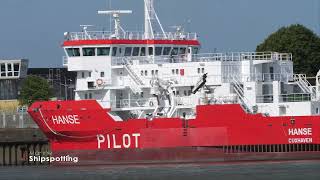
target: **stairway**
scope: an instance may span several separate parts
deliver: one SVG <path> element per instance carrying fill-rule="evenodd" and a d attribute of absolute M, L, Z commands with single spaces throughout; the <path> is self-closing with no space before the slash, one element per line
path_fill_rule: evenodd
<path fill-rule="evenodd" d="M 142 90 L 140 86 L 144 85 L 142 80 L 140 78 L 134 71 L 131 67 L 130 63 L 128 62 L 130 61 L 125 58 L 123 60 L 124 67 L 128 73 L 131 78 L 132 82 L 131 80 L 129 86 L 133 93 L 136 94 L 141 93 L 142 91 Z"/>
<path fill-rule="evenodd" d="M 312 87 L 312 86 L 307 79 L 305 74 L 295 74 L 294 76 L 294 80 L 299 87 L 300 87 L 304 94 L 305 93 L 310 94 L 313 100 L 316 96 L 316 89 Z"/>
<path fill-rule="evenodd" d="M 234 86 L 234 89 L 241 103 L 241 104 L 246 111 L 246 112 L 251 113 L 252 113 L 252 107 L 250 103 L 246 97 L 244 96 L 244 92 L 243 87 L 240 83 L 238 79 L 236 77 L 232 77 L 232 82 Z"/>

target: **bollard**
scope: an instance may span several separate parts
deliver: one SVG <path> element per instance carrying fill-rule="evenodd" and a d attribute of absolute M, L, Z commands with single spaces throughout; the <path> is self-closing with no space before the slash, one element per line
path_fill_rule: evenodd
<path fill-rule="evenodd" d="M 5 128 L 6 126 L 6 117 L 5 113 L 2 113 L 2 128 Z"/>

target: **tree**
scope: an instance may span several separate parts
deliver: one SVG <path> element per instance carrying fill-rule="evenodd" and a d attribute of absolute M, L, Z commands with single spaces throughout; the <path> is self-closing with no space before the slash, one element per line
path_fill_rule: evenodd
<path fill-rule="evenodd" d="M 26 105 L 30 106 L 33 102 L 38 101 L 44 101 L 49 100 L 52 96 L 52 91 L 46 79 L 36 76 L 30 75 L 32 76 L 28 76 L 24 81 L 20 92 L 19 100 L 21 105 Z"/>
<path fill-rule="evenodd" d="M 314 33 L 309 29 L 299 24 L 295 24 L 287 27 L 283 27 L 265 39 L 264 42 L 257 46 L 256 51 L 266 51 L 285 52 L 292 53 L 293 55 L 294 73 L 306 74 L 309 76 L 315 76 L 320 68 L 320 38 Z"/>

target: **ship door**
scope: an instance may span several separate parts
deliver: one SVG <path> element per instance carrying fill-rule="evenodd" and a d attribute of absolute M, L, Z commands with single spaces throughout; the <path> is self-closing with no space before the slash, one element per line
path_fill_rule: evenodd
<path fill-rule="evenodd" d="M 192 50 L 193 48 L 192 47 L 188 47 L 187 60 L 189 62 L 193 61 L 192 60 L 192 52 L 193 54 Z"/>

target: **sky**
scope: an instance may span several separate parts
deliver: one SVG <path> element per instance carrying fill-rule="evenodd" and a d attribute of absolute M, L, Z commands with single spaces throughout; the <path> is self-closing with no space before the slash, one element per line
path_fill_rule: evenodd
<path fill-rule="evenodd" d="M 188 32 L 197 32 L 201 43 L 202 53 L 217 52 L 244 51 L 254 51 L 257 45 L 263 41 L 267 36 L 281 27 L 297 23 L 302 24 L 309 28 L 319 35 L 320 31 L 320 0 L 155 0 L 155 7 L 162 24 L 166 31 L 174 31 L 170 26 L 183 25 Z M 109 19 L 105 16 L 97 15 L 97 10 L 114 9 L 133 10 L 133 14 L 122 16 L 122 26 L 129 31 L 143 31 L 143 0 L 0 0 L 0 59 L 5 59 L 26 58 L 30 60 L 29 66 L 35 68 L 58 67 L 62 67 L 62 57 L 64 54 L 61 47 L 64 32 L 68 32 L 81 31 L 79 24 L 86 24 L 95 25 L 95 30 L 102 30 L 104 26 L 109 30 Z"/>

